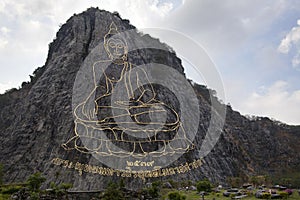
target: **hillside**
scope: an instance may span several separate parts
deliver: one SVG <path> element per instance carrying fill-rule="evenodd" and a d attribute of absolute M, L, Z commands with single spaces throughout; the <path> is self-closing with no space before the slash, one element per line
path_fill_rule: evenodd
<path fill-rule="evenodd" d="M 72 107 L 74 102 L 73 87 L 80 68 L 86 64 L 86 59 L 103 39 L 107 33 L 112 22 L 116 24 L 119 31 L 132 30 L 143 44 L 154 43 L 161 49 L 139 49 L 128 53 L 128 60 L 136 65 L 154 62 L 170 66 L 184 77 L 184 67 L 175 52 L 171 51 L 169 47 L 148 35 L 141 34 L 126 20 L 121 19 L 117 13 L 112 13 L 95 8 L 91 8 L 80 14 L 72 16 L 58 31 L 55 39 L 49 46 L 48 56 L 44 66 L 37 69 L 31 77 L 31 82 L 22 84 L 21 89 L 14 89 L 0 96 L 0 153 L 0 161 L 4 166 L 5 175 L 4 182 L 19 182 L 24 180 L 32 173 L 39 171 L 48 178 L 46 184 L 52 181 L 73 183 L 75 189 L 86 190 L 92 190 L 103 188 L 107 182 L 113 179 L 119 179 L 118 175 L 109 176 L 77 170 L 75 166 L 68 167 L 59 162 L 64 160 L 85 165 L 110 167 L 101 163 L 90 154 L 74 150 L 66 150 L 61 145 L 73 137 L 75 126 Z M 163 179 L 190 180 L 198 180 L 206 177 L 216 183 L 225 183 L 228 177 L 259 175 L 272 175 L 277 176 L 300 171 L 300 127 L 283 124 L 261 117 L 249 119 L 218 101 L 217 97 L 210 98 L 213 92 L 204 86 L 191 83 L 196 95 L 200 111 L 198 131 L 193 142 L 195 147 L 182 155 L 168 167 L 174 167 L 200 159 L 198 153 L 210 124 L 212 112 L 219 118 L 218 112 L 226 107 L 226 117 L 224 126 L 222 130 L 216 129 L 221 135 L 213 150 L 205 157 L 201 166 L 173 175 L 159 177 Z M 128 187 L 138 187 L 144 180 L 128 176 L 125 180 Z M 160 102 L 172 97 L 172 93 L 157 86 L 155 89 L 167 97 L 158 97 Z M 169 100 L 176 111 L 179 109 L 176 100 Z M 193 116 L 193 110 L 189 110 L 186 116 Z M 211 102 L 215 102 L 216 108 L 211 110 Z M 116 75 L 112 67 L 110 73 Z M 155 180 L 159 178 L 146 178 Z M 125 145 L 124 148 L 131 148 Z"/>

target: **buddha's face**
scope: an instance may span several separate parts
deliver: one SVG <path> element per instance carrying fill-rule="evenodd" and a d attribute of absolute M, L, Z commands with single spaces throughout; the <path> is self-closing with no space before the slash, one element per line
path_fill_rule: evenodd
<path fill-rule="evenodd" d="M 127 54 L 127 50 L 126 45 L 121 39 L 115 38 L 111 38 L 107 41 L 106 45 L 106 49 L 108 53 L 111 57 L 113 59 L 117 59 L 122 57 Z"/>

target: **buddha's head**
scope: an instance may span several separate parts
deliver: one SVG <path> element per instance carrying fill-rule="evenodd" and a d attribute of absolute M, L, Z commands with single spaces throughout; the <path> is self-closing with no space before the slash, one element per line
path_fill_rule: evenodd
<path fill-rule="evenodd" d="M 117 30 L 117 29 L 116 25 L 112 22 L 110 26 L 110 28 L 109 32 L 105 35 L 104 40 L 104 46 L 107 53 L 111 60 L 118 60 L 122 59 L 124 62 L 127 58 L 128 49 L 127 46 L 125 39 L 121 36 Z"/>

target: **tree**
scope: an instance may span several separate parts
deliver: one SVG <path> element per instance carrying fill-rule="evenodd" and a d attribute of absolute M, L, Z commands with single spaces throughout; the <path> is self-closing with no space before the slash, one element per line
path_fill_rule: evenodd
<path fill-rule="evenodd" d="M 119 187 L 121 188 L 125 188 L 125 184 L 123 179 L 121 179 L 119 183 Z"/>
<path fill-rule="evenodd" d="M 159 181 L 154 182 L 152 183 L 150 188 L 148 190 L 149 195 L 153 198 L 157 198 L 159 197 L 161 182 Z"/>
<path fill-rule="evenodd" d="M 49 192 L 53 194 L 53 196 L 54 194 L 56 198 L 61 199 L 65 199 L 62 197 L 66 197 L 66 199 L 68 199 L 67 192 L 67 190 L 73 187 L 73 185 L 69 183 L 62 183 L 58 185 L 53 182 L 50 183 L 50 188 L 53 190 Z"/>
<path fill-rule="evenodd" d="M 168 181 L 171 185 L 173 188 L 178 188 L 179 184 L 179 183 L 171 179 L 168 180 Z"/>
<path fill-rule="evenodd" d="M 228 176 L 227 181 L 231 186 L 232 187 L 240 187 L 242 184 L 243 183 L 242 178 L 238 177 L 229 177 Z"/>
<path fill-rule="evenodd" d="M 30 190 L 34 191 L 38 191 L 40 188 L 42 184 L 42 183 L 46 181 L 46 178 L 42 176 L 40 172 L 38 172 L 32 175 L 28 178 L 27 183 L 30 189 Z"/>
<path fill-rule="evenodd" d="M 267 183 L 267 176 L 259 175 L 261 176 L 254 176 L 250 177 L 250 179 L 251 183 L 255 186 L 265 184 Z"/>
<path fill-rule="evenodd" d="M 280 180 L 280 184 L 285 186 L 288 187 L 291 185 L 292 179 L 290 178 L 281 178 Z"/>
<path fill-rule="evenodd" d="M 62 183 L 58 186 L 59 188 L 59 189 L 63 190 L 64 193 L 67 193 L 67 190 L 73 187 L 74 186 L 70 183 Z"/>
<path fill-rule="evenodd" d="M 171 200 L 185 200 L 186 198 L 186 196 L 182 194 L 177 191 L 173 191 L 175 192 L 169 192 L 168 195 L 168 199 Z"/>
<path fill-rule="evenodd" d="M 256 187 L 258 185 L 258 181 L 256 176 L 252 176 L 251 178 L 250 176 L 250 180 L 252 184 Z"/>
<path fill-rule="evenodd" d="M 108 185 L 108 186 L 105 191 L 101 199 L 106 200 L 121 200 L 125 199 L 124 196 L 124 194 L 120 189 L 118 185 L 118 184 L 111 182 Z"/>
<path fill-rule="evenodd" d="M 197 187 L 197 191 L 200 192 L 202 191 L 207 192 L 211 192 L 212 185 L 208 180 L 205 180 L 197 182 L 196 187 Z"/>
<path fill-rule="evenodd" d="M 0 164 L 0 187 L 3 183 L 3 178 L 4 174 L 3 169 L 3 164 Z"/>

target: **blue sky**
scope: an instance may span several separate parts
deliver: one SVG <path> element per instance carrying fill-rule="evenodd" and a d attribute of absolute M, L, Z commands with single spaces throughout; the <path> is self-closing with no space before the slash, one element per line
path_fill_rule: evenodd
<path fill-rule="evenodd" d="M 202 46 L 214 62 L 222 78 L 226 97 L 224 101 L 243 114 L 266 116 L 291 124 L 300 124 L 300 4 L 299 0 L 245 0 L 241 1 L 231 0 L 103 0 L 65 0 L 61 1 L 55 0 L 51 1 L 33 0 L 1 0 L 0 5 L 0 93 L 12 87 L 18 87 L 24 81 L 29 80 L 29 76 L 35 69 L 45 63 L 49 44 L 54 38 L 60 24 L 65 23 L 67 19 L 75 13 L 79 13 L 92 6 L 111 11 L 118 11 L 122 18 L 128 19 L 139 29 L 152 27 L 172 29 L 180 32 L 191 38 Z M 187 76 L 192 78 L 196 83 L 202 80 L 190 70 L 188 65 L 185 65 Z"/>

